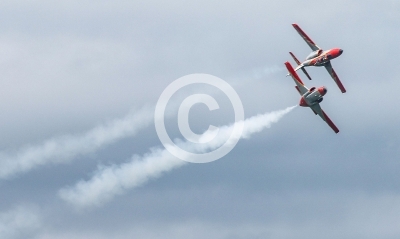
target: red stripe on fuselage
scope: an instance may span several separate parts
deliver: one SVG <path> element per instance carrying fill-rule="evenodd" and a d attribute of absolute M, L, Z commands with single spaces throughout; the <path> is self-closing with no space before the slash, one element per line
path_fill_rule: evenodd
<path fill-rule="evenodd" d="M 294 55 L 292 52 L 289 52 L 290 54 L 297 64 L 298 65 L 302 64 L 301 63 Z"/>

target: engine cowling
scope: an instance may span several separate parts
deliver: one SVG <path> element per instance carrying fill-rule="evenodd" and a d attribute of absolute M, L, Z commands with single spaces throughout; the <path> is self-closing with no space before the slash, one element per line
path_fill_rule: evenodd
<path fill-rule="evenodd" d="M 314 51 L 309 54 L 306 59 L 307 60 L 312 59 L 322 54 L 323 50 L 321 49 Z"/>
<path fill-rule="evenodd" d="M 327 89 L 323 86 L 317 88 L 315 87 L 311 87 L 308 91 L 308 92 L 303 95 L 301 100 L 300 103 L 301 106 L 308 106 L 322 102 L 323 98 L 323 96 L 327 93 Z"/>

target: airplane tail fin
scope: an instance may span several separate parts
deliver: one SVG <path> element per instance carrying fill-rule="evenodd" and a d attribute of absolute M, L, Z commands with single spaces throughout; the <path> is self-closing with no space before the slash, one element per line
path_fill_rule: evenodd
<path fill-rule="evenodd" d="M 292 52 L 289 52 L 292 57 L 299 67 L 300 64 L 301 66 L 301 62 L 296 58 Z M 308 73 L 307 72 L 304 67 L 302 67 L 300 68 L 310 81 L 311 80 L 312 80 Z"/>

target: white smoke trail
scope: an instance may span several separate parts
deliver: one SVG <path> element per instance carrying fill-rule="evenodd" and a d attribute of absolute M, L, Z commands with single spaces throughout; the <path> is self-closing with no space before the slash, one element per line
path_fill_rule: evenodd
<path fill-rule="evenodd" d="M 160 177 L 164 173 L 187 163 L 173 156 L 166 149 L 157 149 L 141 157 L 136 155 L 132 157 L 131 161 L 125 164 L 99 168 L 92 178 L 87 181 L 80 181 L 73 187 L 64 188 L 59 191 L 59 196 L 64 200 L 78 207 L 82 207 L 99 206 L 110 200 L 117 195 L 123 193 L 127 190 L 141 185 L 153 178 Z M 285 109 L 251 117 L 244 121 L 243 138 L 248 138 L 254 133 L 262 131 L 263 129 L 271 127 L 272 124 L 279 121 L 283 116 L 296 107 L 292 106 Z M 215 149 L 225 143 L 224 139 L 229 137 L 228 133 L 233 129 L 234 125 L 221 127 L 219 133 L 225 136 L 218 139 L 217 142 L 213 141 L 205 146 L 198 146 L 198 144 L 191 144 L 184 142 L 178 145 L 183 148 L 187 148 L 191 145 L 191 150 L 197 153 L 201 153 L 210 150 Z"/>
<path fill-rule="evenodd" d="M 253 78 L 256 79 L 260 79 L 265 77 L 271 74 L 279 72 L 284 70 L 284 67 L 278 66 L 274 65 L 276 66 L 272 66 L 266 67 L 253 69 Z"/>
<path fill-rule="evenodd" d="M 0 178 L 9 178 L 18 173 L 26 172 L 44 164 L 51 163 L 60 163 L 69 161 L 77 156 L 92 152 L 103 146 L 114 142 L 122 138 L 132 136 L 140 129 L 150 124 L 153 120 L 153 114 L 154 110 L 150 108 L 144 108 L 136 112 L 134 112 L 121 119 L 117 119 L 107 124 L 98 126 L 80 135 L 68 135 L 47 140 L 41 144 L 20 149 L 15 154 L 0 152 Z"/>

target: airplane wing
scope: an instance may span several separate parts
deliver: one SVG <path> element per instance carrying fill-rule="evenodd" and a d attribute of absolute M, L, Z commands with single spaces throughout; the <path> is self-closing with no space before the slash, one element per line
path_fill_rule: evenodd
<path fill-rule="evenodd" d="M 338 134 L 339 130 L 326 114 L 322 109 L 319 104 L 316 104 L 309 107 L 317 114 L 331 127 L 336 134 L 337 132 Z"/>
<path fill-rule="evenodd" d="M 339 78 L 332 67 L 331 63 L 329 62 L 324 65 L 326 69 L 329 73 L 338 86 L 342 93 L 345 93 L 346 91 L 346 90 L 339 79 Z"/>
<path fill-rule="evenodd" d="M 296 84 L 296 88 L 302 96 L 304 94 L 308 91 L 308 89 L 303 83 L 289 62 L 285 62 L 285 65 L 291 76 Z"/>
<path fill-rule="evenodd" d="M 305 33 L 298 25 L 294 23 L 293 25 L 292 23 L 292 25 L 299 34 L 306 42 L 313 51 L 320 50 L 321 48 L 316 45 Z"/>

